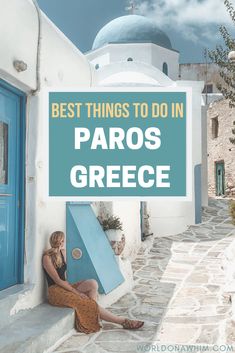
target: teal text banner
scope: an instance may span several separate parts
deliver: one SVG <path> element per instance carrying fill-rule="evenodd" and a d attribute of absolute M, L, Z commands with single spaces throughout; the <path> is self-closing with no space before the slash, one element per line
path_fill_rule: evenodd
<path fill-rule="evenodd" d="M 163 196 L 186 197 L 186 133 L 187 121 L 186 92 L 129 92 L 49 92 L 49 196 L 80 197 L 108 197 L 142 197 Z"/>

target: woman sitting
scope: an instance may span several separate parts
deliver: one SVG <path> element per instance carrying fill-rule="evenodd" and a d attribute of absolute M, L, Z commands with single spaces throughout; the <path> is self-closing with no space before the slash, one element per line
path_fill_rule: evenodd
<path fill-rule="evenodd" d="M 119 316 L 117 316 L 108 311 L 97 304 L 98 286 L 97 282 L 93 279 L 80 281 L 72 284 L 66 281 L 66 277 L 65 275 L 67 267 L 66 262 L 66 256 L 64 248 L 64 242 L 65 238 L 64 233 L 60 231 L 55 231 L 50 237 L 50 242 L 51 248 L 43 253 L 43 267 L 46 275 L 48 286 L 48 300 L 50 304 L 63 307 L 70 307 L 75 309 L 75 327 L 78 331 L 86 333 L 97 332 L 101 327 L 99 319 L 122 325 L 126 329 L 138 329 L 142 327 L 144 323 L 144 321 L 132 320 Z"/>

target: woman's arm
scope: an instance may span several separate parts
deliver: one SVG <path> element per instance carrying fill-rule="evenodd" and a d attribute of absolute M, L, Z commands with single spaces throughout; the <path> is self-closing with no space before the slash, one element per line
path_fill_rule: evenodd
<path fill-rule="evenodd" d="M 66 253 L 65 249 L 61 249 L 61 251 L 63 255 L 65 263 L 67 263 L 66 258 Z M 67 271 L 65 271 L 65 279 L 67 279 Z"/>
<path fill-rule="evenodd" d="M 78 294 L 78 291 L 69 284 L 68 282 L 61 279 L 60 278 L 51 260 L 50 256 L 46 255 L 44 255 L 43 258 L 43 266 L 48 274 L 53 279 L 55 283 L 63 288 L 76 294 Z"/>
<path fill-rule="evenodd" d="M 63 253 L 65 264 L 67 262 L 66 259 L 66 253 L 65 249 L 61 249 L 62 255 Z"/>

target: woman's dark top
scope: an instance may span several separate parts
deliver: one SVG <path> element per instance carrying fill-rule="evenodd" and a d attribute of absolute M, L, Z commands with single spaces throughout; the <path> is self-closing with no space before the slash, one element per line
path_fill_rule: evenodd
<path fill-rule="evenodd" d="M 60 251 L 62 259 L 62 266 L 60 267 L 55 268 L 60 278 L 61 279 L 65 281 L 66 280 L 65 277 L 65 273 L 67 269 L 67 265 L 64 259 L 63 253 Z M 56 284 L 52 278 L 50 276 L 45 269 L 44 267 L 44 270 L 46 277 L 48 285 L 48 287 L 52 285 Z"/>

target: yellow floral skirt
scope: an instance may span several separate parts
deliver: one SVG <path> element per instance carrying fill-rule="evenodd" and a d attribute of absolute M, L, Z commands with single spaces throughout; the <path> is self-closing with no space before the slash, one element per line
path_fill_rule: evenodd
<path fill-rule="evenodd" d="M 48 300 L 51 305 L 62 307 L 69 307 L 75 309 L 75 327 L 77 331 L 82 332 L 86 334 L 99 331 L 101 327 L 100 322 L 98 304 L 93 299 L 84 297 L 67 290 L 55 284 L 56 285 L 49 286 L 48 291 Z M 75 289 L 80 282 L 72 284 Z"/>

